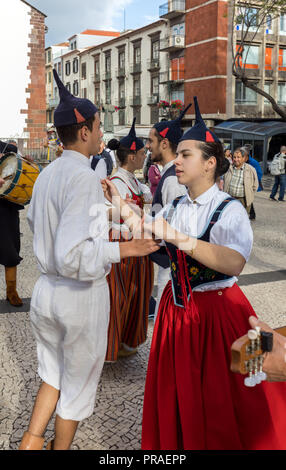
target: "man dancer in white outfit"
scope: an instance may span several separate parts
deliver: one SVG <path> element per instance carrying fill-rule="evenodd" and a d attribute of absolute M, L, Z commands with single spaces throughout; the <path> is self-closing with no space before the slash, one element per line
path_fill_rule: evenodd
<path fill-rule="evenodd" d="M 31 303 L 31 322 L 37 345 L 39 367 L 38 372 L 43 382 L 38 392 L 28 430 L 24 435 L 20 446 L 21 450 L 43 449 L 44 433 L 49 421 L 56 409 L 55 439 L 48 445 L 47 449 L 66 450 L 70 448 L 79 422 L 93 414 L 97 386 L 105 359 L 109 318 L 109 290 L 106 278 L 112 263 L 117 263 L 123 258 L 131 256 L 144 256 L 157 250 L 157 244 L 152 240 L 135 239 L 131 242 L 119 243 L 108 242 L 108 224 L 103 193 L 100 179 L 90 167 L 89 157 L 98 153 L 102 136 L 97 108 L 89 100 L 76 98 L 67 91 L 54 71 L 60 94 L 61 100 L 55 112 L 55 125 L 65 148 L 61 157 L 53 162 L 41 173 L 34 187 L 33 195 L 28 214 L 28 220 L 34 235 L 34 249 L 41 275 L 34 288 Z"/>

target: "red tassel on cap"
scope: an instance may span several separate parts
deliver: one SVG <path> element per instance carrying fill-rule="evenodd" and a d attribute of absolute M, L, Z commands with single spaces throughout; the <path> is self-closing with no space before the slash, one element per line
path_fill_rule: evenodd
<path fill-rule="evenodd" d="M 136 151 L 136 142 L 133 142 L 130 148 L 130 150 L 135 151 Z"/>
<path fill-rule="evenodd" d="M 209 131 L 206 131 L 206 142 L 215 142 L 215 140 L 212 135 Z"/>
<path fill-rule="evenodd" d="M 86 120 L 79 112 L 75 107 L 74 110 L 74 111 L 77 121 L 78 124 L 86 121 Z"/>
<path fill-rule="evenodd" d="M 168 126 L 167 128 L 165 128 L 162 132 L 161 130 L 160 135 L 164 138 L 165 138 L 169 130 Z"/>

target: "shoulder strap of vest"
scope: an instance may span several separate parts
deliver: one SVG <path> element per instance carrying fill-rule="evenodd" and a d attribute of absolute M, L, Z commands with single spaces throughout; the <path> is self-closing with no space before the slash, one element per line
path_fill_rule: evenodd
<path fill-rule="evenodd" d="M 180 196 L 173 200 L 172 205 L 169 210 L 169 211 L 167 215 L 167 222 L 170 223 L 172 219 L 174 213 L 180 201 L 184 196 Z"/>
<path fill-rule="evenodd" d="M 211 219 L 207 228 L 203 235 L 202 239 L 206 239 L 205 238 L 209 239 L 210 232 L 215 223 L 217 222 L 226 206 L 231 202 L 237 199 L 230 197 L 228 198 L 227 198 L 219 204 L 219 205 L 215 210 L 212 215 Z"/>

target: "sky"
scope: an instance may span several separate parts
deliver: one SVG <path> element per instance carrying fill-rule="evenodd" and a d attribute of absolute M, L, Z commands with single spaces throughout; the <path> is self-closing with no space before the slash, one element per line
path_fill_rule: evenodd
<path fill-rule="evenodd" d="M 79 33 L 87 29 L 94 29 L 124 31 L 124 10 L 125 8 L 126 29 L 136 29 L 159 19 L 159 6 L 167 2 L 167 0 L 63 0 L 26 0 L 31 4 L 47 15 L 45 24 L 49 27 L 46 36 L 46 47 L 65 41 L 74 34 Z"/>

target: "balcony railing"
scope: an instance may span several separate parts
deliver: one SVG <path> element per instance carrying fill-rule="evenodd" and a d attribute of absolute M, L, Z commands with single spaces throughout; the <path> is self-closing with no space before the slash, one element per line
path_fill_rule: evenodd
<path fill-rule="evenodd" d="M 101 76 L 100 72 L 97 73 L 93 75 L 92 76 L 92 81 L 95 83 L 100 82 Z"/>
<path fill-rule="evenodd" d="M 147 65 L 147 69 L 150 70 L 155 70 L 160 68 L 160 62 L 159 58 L 155 59 L 148 60 Z"/>
<path fill-rule="evenodd" d="M 159 83 L 163 84 L 166 83 L 173 82 L 177 82 L 184 81 L 185 75 L 185 70 L 183 69 L 171 69 L 167 71 L 165 71 L 160 73 L 159 78 Z"/>
<path fill-rule="evenodd" d="M 137 95 L 139 96 L 133 96 L 131 102 L 132 104 L 130 105 L 135 106 L 140 106 L 141 104 L 141 95 Z"/>
<path fill-rule="evenodd" d="M 125 67 L 121 67 L 117 69 L 116 70 L 116 75 L 118 78 L 122 78 L 126 76 L 126 74 Z"/>
<path fill-rule="evenodd" d="M 142 69 L 141 62 L 137 63 L 133 63 L 130 67 L 130 73 L 132 74 L 141 73 Z"/>
<path fill-rule="evenodd" d="M 185 46 L 185 36 L 183 35 L 177 35 L 171 34 L 160 41 L 160 50 L 163 51 L 170 51 L 179 49 L 183 49 Z"/>
<path fill-rule="evenodd" d="M 162 17 L 170 19 L 174 18 L 184 13 L 185 13 L 185 0 L 169 0 L 169 1 L 159 7 L 159 16 Z"/>
<path fill-rule="evenodd" d="M 106 71 L 103 76 L 103 79 L 104 81 L 111 80 L 111 71 Z"/>

